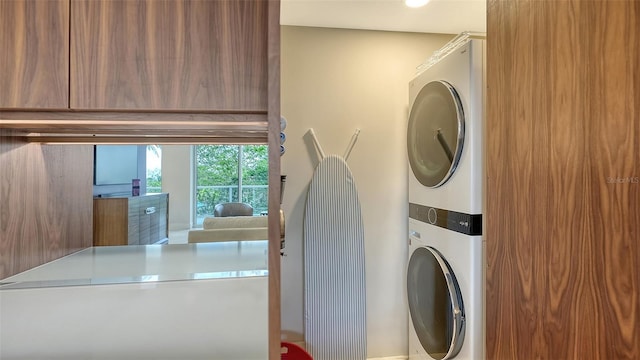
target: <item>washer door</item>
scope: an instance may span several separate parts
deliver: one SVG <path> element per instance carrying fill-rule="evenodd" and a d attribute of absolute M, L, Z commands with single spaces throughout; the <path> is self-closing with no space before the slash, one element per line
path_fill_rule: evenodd
<path fill-rule="evenodd" d="M 445 183 L 454 172 L 459 162 L 463 147 L 464 133 L 464 117 L 463 108 L 458 94 L 450 84 L 444 81 L 432 81 L 425 85 L 420 91 L 411 109 L 408 126 L 407 135 L 408 156 L 412 171 L 420 183 L 428 187 L 437 187 Z"/>
<path fill-rule="evenodd" d="M 410 315 L 415 331 L 422 346 L 429 355 L 435 359 L 449 359 L 455 357 L 461 349 L 464 340 L 465 328 L 465 318 L 462 297 L 455 275 L 447 262 L 437 250 L 431 247 L 422 247 L 415 250 L 411 256 L 408 267 L 407 284 Z"/>

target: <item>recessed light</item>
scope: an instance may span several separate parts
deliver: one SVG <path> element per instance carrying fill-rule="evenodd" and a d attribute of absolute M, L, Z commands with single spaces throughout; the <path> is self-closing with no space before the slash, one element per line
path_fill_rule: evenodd
<path fill-rule="evenodd" d="M 416 8 L 421 7 L 427 4 L 430 0 L 404 0 L 406 6 L 413 8 Z"/>

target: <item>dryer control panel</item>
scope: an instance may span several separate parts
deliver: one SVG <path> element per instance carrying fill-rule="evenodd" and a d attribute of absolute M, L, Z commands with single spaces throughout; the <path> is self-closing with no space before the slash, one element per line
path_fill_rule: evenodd
<path fill-rule="evenodd" d="M 436 226 L 468 235 L 482 235 L 482 214 L 468 214 L 411 203 L 409 205 L 409 217 L 416 220 Z"/>

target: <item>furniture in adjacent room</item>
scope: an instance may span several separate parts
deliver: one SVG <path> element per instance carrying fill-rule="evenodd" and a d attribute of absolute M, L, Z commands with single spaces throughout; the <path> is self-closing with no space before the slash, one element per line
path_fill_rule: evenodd
<path fill-rule="evenodd" d="M 168 242 L 168 208 L 169 194 L 165 193 L 149 194 L 140 196 L 122 197 L 94 197 L 93 206 L 94 212 L 93 217 L 94 221 L 93 240 L 94 246 L 137 245 L 143 245 Z"/>
<path fill-rule="evenodd" d="M 203 229 L 198 229 L 190 230 L 188 234 L 188 243 L 195 243 L 228 241 L 243 240 L 263 240 L 268 238 L 267 216 L 227 216 L 225 217 L 209 217 L 204 219 L 203 224 Z"/>
<path fill-rule="evenodd" d="M 240 216 L 253 216 L 253 208 L 250 204 L 238 202 L 229 202 L 227 203 L 221 203 L 216 205 L 214 209 L 214 217 Z"/>
<path fill-rule="evenodd" d="M 242 240 L 263 240 L 268 238 L 268 216 L 227 216 L 225 217 L 208 217 L 203 220 L 203 229 L 193 229 L 188 232 L 188 243 L 218 242 Z M 280 209 L 280 220 L 279 229 L 281 244 L 284 240 L 285 228 L 284 212 Z"/>

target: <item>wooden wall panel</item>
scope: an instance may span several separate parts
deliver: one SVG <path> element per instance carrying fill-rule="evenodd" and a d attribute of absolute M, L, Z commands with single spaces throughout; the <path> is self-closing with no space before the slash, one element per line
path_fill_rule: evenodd
<path fill-rule="evenodd" d="M 637 227 L 640 222 L 640 120 L 640 20 L 640 3 L 633 1 L 588 1 L 488 0 L 488 76 L 486 216 L 487 284 L 486 334 L 488 359 L 640 359 L 640 247 Z"/>
<path fill-rule="evenodd" d="M 268 253 L 268 268 L 269 272 L 268 293 L 269 297 L 268 308 L 268 347 L 270 360 L 281 360 L 281 354 L 281 289 L 281 232 L 280 228 L 281 222 L 280 214 L 281 208 L 281 163 L 280 142 L 281 120 L 281 62 L 280 1 L 270 0 L 264 0 L 268 5 L 268 120 L 269 191 L 268 196 L 268 236 L 269 240 Z"/>
<path fill-rule="evenodd" d="M 68 108 L 69 74 L 69 0 L 5 0 L 0 2 L 0 63 L 0 108 L 28 108 L 61 109 Z"/>
<path fill-rule="evenodd" d="M 93 153 L 92 146 L 82 145 L 66 146 L 30 144 L 6 130 L 0 130 L 0 279 L 4 278 L 88 247 L 92 245 L 92 191 Z"/>

